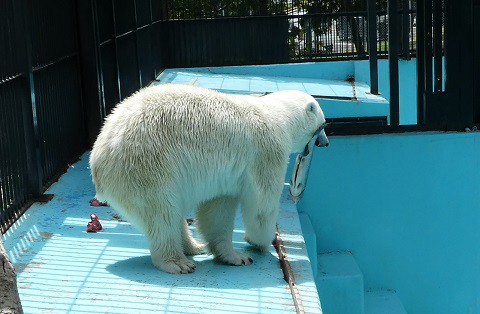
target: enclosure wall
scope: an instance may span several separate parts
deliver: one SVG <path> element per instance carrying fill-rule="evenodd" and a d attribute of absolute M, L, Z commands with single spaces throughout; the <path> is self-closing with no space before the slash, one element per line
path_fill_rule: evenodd
<path fill-rule="evenodd" d="M 480 257 L 478 242 L 480 235 L 480 164 L 477 158 L 472 158 L 480 149 L 480 133 L 432 133 L 331 137 L 329 148 L 316 151 L 310 170 L 308 185 L 298 209 L 308 214 L 315 229 L 318 252 L 351 251 L 363 273 L 366 289 L 391 288 L 396 290 L 408 313 L 478 313 L 480 309 L 478 302 L 480 275 L 478 268 Z"/>

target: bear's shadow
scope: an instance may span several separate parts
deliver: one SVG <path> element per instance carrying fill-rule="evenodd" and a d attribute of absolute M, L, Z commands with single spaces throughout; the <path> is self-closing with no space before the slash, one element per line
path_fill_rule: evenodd
<path fill-rule="evenodd" d="M 247 247 L 240 250 L 239 251 L 248 253 L 255 262 L 248 266 L 232 266 L 220 263 L 213 260 L 213 256 L 204 254 L 188 258 L 194 260 L 196 267 L 195 273 L 177 275 L 166 273 L 155 268 L 151 261 L 150 255 L 139 256 L 130 258 L 116 262 L 107 266 L 106 270 L 113 275 L 124 279 L 130 281 L 142 284 L 155 285 L 166 287 L 186 287 L 226 289 L 243 289 L 267 287 L 277 287 L 285 284 L 282 271 L 279 267 L 278 257 L 273 248 L 268 252 L 261 254 Z"/>

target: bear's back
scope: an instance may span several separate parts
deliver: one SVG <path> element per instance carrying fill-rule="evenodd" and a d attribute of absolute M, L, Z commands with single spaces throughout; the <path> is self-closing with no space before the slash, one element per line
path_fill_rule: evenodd
<path fill-rule="evenodd" d="M 240 159 L 245 163 L 251 162 L 258 139 L 259 124 L 266 125 L 259 122 L 263 115 L 247 102 L 228 95 L 197 87 L 170 84 L 162 86 L 156 86 L 143 89 L 120 103 L 108 117 L 91 153 L 98 160 L 104 159 L 104 163 L 127 172 L 132 169 L 140 168 L 152 173 L 160 171 L 164 174 L 170 173 L 169 164 L 175 163 L 177 171 L 181 169 L 200 171 L 200 166 L 206 169 L 218 169 L 225 166 L 232 166 Z M 135 177 L 135 172 L 130 173 Z"/>

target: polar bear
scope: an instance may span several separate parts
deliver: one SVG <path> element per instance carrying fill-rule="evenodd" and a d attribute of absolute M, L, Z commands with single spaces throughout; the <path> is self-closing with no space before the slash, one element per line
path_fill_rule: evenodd
<path fill-rule="evenodd" d="M 275 237 L 276 220 L 289 154 L 306 150 L 310 142 L 315 139 L 318 147 L 329 144 L 324 131 L 316 132 L 326 119 L 316 100 L 309 95 L 298 91 L 281 91 L 262 96 L 232 95 L 190 85 L 166 84 L 144 88 L 118 104 L 107 118 L 91 152 L 90 167 L 98 199 L 106 201 L 144 234 L 149 241 L 152 261 L 158 269 L 175 274 L 194 272 L 195 264 L 185 256 L 198 254 L 204 246 L 192 237 L 184 217 L 189 211 L 196 210 L 198 230 L 217 261 L 232 265 L 249 265 L 254 261 L 245 254 L 233 250 L 232 239 L 236 210 L 240 205 L 245 229 L 245 240 L 260 250 L 265 251 Z"/>

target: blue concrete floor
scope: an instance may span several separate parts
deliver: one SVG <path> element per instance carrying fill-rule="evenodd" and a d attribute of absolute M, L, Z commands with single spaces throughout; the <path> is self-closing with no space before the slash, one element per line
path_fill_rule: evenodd
<path fill-rule="evenodd" d="M 25 313 L 188 313 L 269 313 L 294 312 L 295 308 L 290 289 L 284 280 L 282 271 L 279 267 L 278 256 L 273 247 L 264 255 L 251 251 L 244 241 L 241 221 L 237 219 L 234 234 L 234 245 L 237 249 L 247 251 L 254 260 L 254 265 L 243 267 L 227 266 L 214 262 L 211 255 L 200 255 L 193 257 L 197 265 L 196 273 L 183 275 L 173 275 L 158 271 L 151 264 L 147 243 L 144 237 L 127 222 L 121 221 L 110 207 L 90 207 L 89 201 L 95 194 L 88 167 L 88 152 L 46 192 L 55 194 L 54 199 L 46 204 L 34 204 L 26 213 L 3 237 L 5 247 L 18 273 L 18 287 Z M 321 313 L 318 298 L 295 206 L 284 195 L 279 220 L 279 231 L 284 242 L 289 260 L 293 268 L 302 305 L 308 313 Z M 105 229 L 98 233 L 87 233 L 85 229 L 92 211 L 98 215 Z"/>

